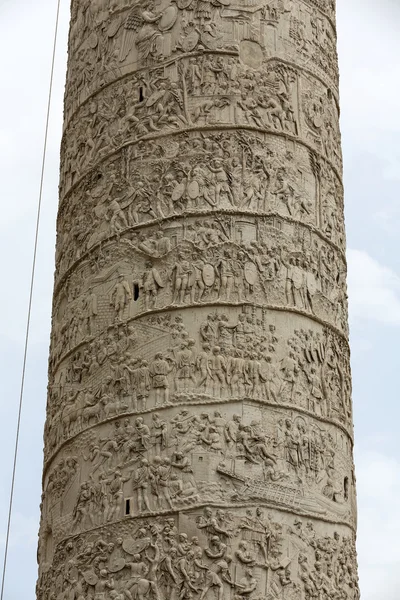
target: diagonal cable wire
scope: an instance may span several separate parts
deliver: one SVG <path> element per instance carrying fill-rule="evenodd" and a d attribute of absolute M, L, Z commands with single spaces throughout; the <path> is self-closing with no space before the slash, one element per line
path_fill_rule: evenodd
<path fill-rule="evenodd" d="M 24 390 L 27 358 L 29 339 L 33 296 L 37 257 L 37 253 L 42 202 L 44 177 L 46 162 L 49 125 L 53 86 L 58 33 L 60 12 L 61 0 L 57 0 L 57 5 L 51 67 L 47 107 L 45 131 L 43 147 L 41 171 L 37 212 L 32 265 L 28 308 L 25 339 L 21 381 L 17 424 L 11 485 L 9 503 L 8 517 L 3 566 L 0 600 L 3 600 L 6 574 L 11 522 L 14 496 L 15 482 L 19 443 Z"/>

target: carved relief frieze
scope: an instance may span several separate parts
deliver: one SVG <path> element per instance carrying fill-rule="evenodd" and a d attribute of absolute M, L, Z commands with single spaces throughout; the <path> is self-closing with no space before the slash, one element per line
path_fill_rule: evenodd
<path fill-rule="evenodd" d="M 330 161 L 337 170 L 341 172 L 341 157 L 338 146 L 338 117 L 337 102 L 328 88 L 313 79 L 278 61 L 270 62 L 262 73 L 256 73 L 241 65 L 235 56 L 208 53 L 197 57 L 182 59 L 168 67 L 156 68 L 148 72 L 129 77 L 107 87 L 76 113 L 65 134 L 63 145 L 63 177 L 65 184 L 64 193 L 102 158 L 112 155 L 126 145 L 135 144 L 140 140 L 154 139 L 170 134 L 202 128 L 248 128 L 271 132 L 275 135 L 301 141 Z"/>
<path fill-rule="evenodd" d="M 72 0 L 62 156 L 46 426 L 37 600 L 329 600 L 359 600 L 355 551 L 356 510 L 342 172 L 334 0 Z"/>
<path fill-rule="evenodd" d="M 272 218 L 262 220 L 244 215 L 235 219 L 227 215 L 186 219 L 184 223 L 172 221 L 162 228 L 135 232 L 105 244 L 97 245 L 91 254 L 91 260 L 82 261 L 60 287 L 55 297 L 52 339 L 53 364 L 84 341 L 90 340 L 115 325 L 148 312 L 185 306 L 254 304 L 292 310 L 330 324 L 345 335 L 347 331 L 347 299 L 345 292 L 346 265 L 343 257 L 324 240 L 310 230 Z"/>
<path fill-rule="evenodd" d="M 49 585 L 67 597 L 87 598 L 104 596 L 114 600 L 137 597 L 143 600 L 151 594 L 159 598 L 191 597 L 197 600 L 213 598 L 215 594 L 240 600 L 263 598 L 270 600 L 284 598 L 299 600 L 320 593 L 357 600 L 359 595 L 356 571 L 355 536 L 351 529 L 341 524 L 322 523 L 311 517 L 304 519 L 260 506 L 251 506 L 233 511 L 228 508 L 208 506 L 179 513 L 177 517 L 161 516 L 156 520 L 145 518 L 132 519 L 126 518 L 115 524 L 112 531 L 101 525 L 67 540 L 55 543 L 52 537 L 52 523 L 47 525 L 47 535 L 42 544 L 43 564 L 46 557 L 53 558 L 53 565 L 43 572 L 37 586 L 38 598 L 44 598 Z M 84 502 L 80 503 L 76 514 L 86 515 Z"/>
<path fill-rule="evenodd" d="M 219 132 L 206 137 L 194 134 L 159 143 L 154 143 L 126 149 L 119 157 L 105 163 L 103 167 L 94 169 L 63 202 L 60 208 L 59 219 L 64 224 L 58 238 L 57 273 L 62 274 L 87 251 L 97 244 L 114 236 L 120 237 L 129 229 L 153 221 L 161 224 L 164 220 L 192 214 L 210 213 L 223 210 L 231 214 L 244 212 L 255 215 L 274 214 L 307 224 L 320 230 L 327 240 L 344 250 L 343 193 L 340 180 L 327 162 L 301 145 L 263 135 Z"/>
<path fill-rule="evenodd" d="M 336 34 L 332 23 L 324 14 L 305 4 L 292 2 L 228 1 L 203 2 L 199 10 L 195 0 L 190 3 L 172 1 L 152 2 L 146 7 L 141 5 L 133 6 L 100 7 L 94 2 L 86 9 L 75 6 L 76 20 L 70 36 L 71 56 L 69 66 L 71 74 L 66 92 L 67 121 L 81 103 L 98 90 L 125 75 L 137 71 L 138 65 L 152 67 L 163 65 L 194 52 L 208 52 L 213 51 L 234 53 L 239 57 L 241 65 L 256 72 L 262 72 L 268 59 L 275 57 L 292 60 L 300 67 L 326 82 L 328 87 L 334 89 L 337 96 L 338 83 L 336 45 Z"/>
<path fill-rule="evenodd" d="M 345 433 L 337 428 L 309 420 L 294 410 L 283 411 L 277 408 L 267 412 L 254 403 L 232 403 L 228 406 L 213 405 L 196 414 L 188 409 L 170 408 L 136 417 L 124 417 L 86 432 L 63 448 L 56 464 L 52 463 L 45 477 L 43 504 L 43 517 L 52 521 L 53 533 L 57 539 L 129 517 L 178 511 L 209 503 L 236 506 L 258 501 L 262 505 L 276 505 L 308 515 L 319 516 L 339 522 L 350 522 L 354 500 L 351 442 Z"/>
<path fill-rule="evenodd" d="M 222 404 L 239 399 L 251 399 L 272 405 L 297 407 L 323 421 L 337 422 L 351 433 L 351 391 L 349 357 L 346 342 L 331 331 L 315 324 L 310 328 L 309 318 L 299 318 L 299 329 L 288 331 L 284 313 L 248 306 L 243 309 L 229 307 L 229 317 L 225 308 L 197 309 L 194 323 L 190 313 L 178 312 L 145 317 L 129 322 L 115 322 L 114 326 L 100 335 L 83 343 L 58 364 L 51 379 L 47 426 L 47 455 L 52 454 L 66 439 L 107 419 L 130 413 L 141 413 L 161 407 L 179 404 L 192 405 L 213 403 L 218 399 Z M 127 297 L 121 280 L 121 303 Z"/>

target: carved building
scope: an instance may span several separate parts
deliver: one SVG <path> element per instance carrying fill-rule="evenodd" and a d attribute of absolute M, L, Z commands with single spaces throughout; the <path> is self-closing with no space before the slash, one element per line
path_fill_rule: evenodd
<path fill-rule="evenodd" d="M 359 596 L 355 550 L 356 509 L 347 313 L 345 242 L 334 0 L 73 0 L 62 156 L 57 248 L 39 559 L 38 599 L 99 600 L 358 600 Z"/>

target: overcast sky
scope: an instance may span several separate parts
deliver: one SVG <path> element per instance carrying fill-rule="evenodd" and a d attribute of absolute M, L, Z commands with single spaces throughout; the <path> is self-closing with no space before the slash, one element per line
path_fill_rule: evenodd
<path fill-rule="evenodd" d="M 400 0 L 338 0 L 338 19 L 341 86 L 342 125 L 345 172 L 351 326 L 359 513 L 358 544 L 362 600 L 399 600 L 400 578 L 400 456 L 398 427 L 400 420 L 398 379 L 400 356 L 398 340 L 400 332 L 400 205 L 398 193 L 400 182 L 400 35 Z M 0 421 L 2 428 L 0 475 L 0 543 L 4 546 L 8 499 L 20 380 L 37 200 L 56 0 L 0 0 L 0 166 L 1 182 L 0 239 L 0 265 L 3 281 L 0 298 Z M 47 379 L 47 365 L 54 262 L 55 224 L 57 206 L 58 160 L 61 131 L 69 0 L 61 0 L 62 8 L 41 227 L 19 457 L 7 579 L 4 600 L 35 600 L 36 550 L 41 488 L 42 440 Z"/>

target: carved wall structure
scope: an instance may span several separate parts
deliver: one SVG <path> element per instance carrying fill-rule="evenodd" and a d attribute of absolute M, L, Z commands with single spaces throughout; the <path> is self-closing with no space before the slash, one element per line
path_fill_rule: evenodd
<path fill-rule="evenodd" d="M 359 598 L 355 549 L 356 507 L 347 311 L 345 242 L 334 0 L 73 0 L 65 107 L 51 351 L 37 595 L 39 600 L 355 600 Z"/>

